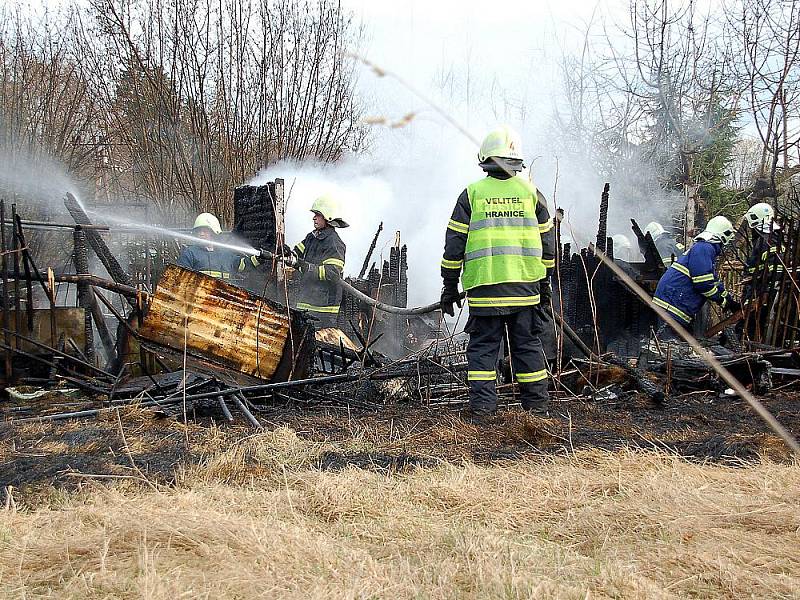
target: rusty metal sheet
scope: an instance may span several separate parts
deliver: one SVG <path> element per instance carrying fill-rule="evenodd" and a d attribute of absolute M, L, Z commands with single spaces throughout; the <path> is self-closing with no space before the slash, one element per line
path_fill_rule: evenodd
<path fill-rule="evenodd" d="M 313 348 L 301 348 L 306 337 L 302 333 L 293 336 L 289 344 L 290 330 L 295 330 L 298 316 L 282 307 L 218 279 L 170 265 L 163 273 L 139 331 L 142 339 L 182 354 L 185 346 L 187 356 L 254 378 L 272 380 L 279 371 L 287 371 L 283 377 L 298 376 L 297 359 L 300 354 L 313 352 Z"/>

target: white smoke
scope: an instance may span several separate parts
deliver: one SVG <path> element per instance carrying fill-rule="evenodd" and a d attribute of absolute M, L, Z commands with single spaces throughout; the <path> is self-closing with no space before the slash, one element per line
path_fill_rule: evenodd
<path fill-rule="evenodd" d="M 7 148 L 0 148 L 0 193 L 5 197 L 7 204 L 11 201 L 16 202 L 21 210 L 26 208 L 25 217 L 42 216 L 54 217 L 68 215 L 63 202 L 65 193 L 69 192 L 77 198 L 81 198 L 81 188 L 74 178 L 67 174 L 67 169 L 58 161 L 42 154 L 32 155 L 19 150 L 11 150 Z"/>
<path fill-rule="evenodd" d="M 366 66 L 360 69 L 359 93 L 370 100 L 366 114 L 386 123 L 398 123 L 411 112 L 415 116 L 402 127 L 373 126 L 369 152 L 330 165 L 282 163 L 261 171 L 254 183 L 284 177 L 287 191 L 294 185 L 287 212 L 287 228 L 290 241 L 300 239 L 311 229 L 310 204 L 324 190 L 340 194 L 350 228 L 339 232 L 348 246 L 346 274 L 357 274 L 378 223 L 384 221 L 384 230 L 373 258 L 385 257 L 398 229 L 409 249 L 409 302 L 416 305 L 436 301 L 441 285 L 439 266 L 447 222 L 457 198 L 466 185 L 484 175 L 477 164 L 478 140 L 498 124 L 507 123 L 522 133 L 525 156 L 532 180 L 551 201 L 557 186 L 557 204 L 565 209 L 568 229 L 582 247 L 595 239 L 603 178 L 572 156 L 559 156 L 555 145 L 547 137 L 552 114 L 560 98 L 558 63 L 567 46 L 580 44 L 583 24 L 595 11 L 595 4 L 574 2 L 544 3 L 509 2 L 499 7 L 453 1 L 386 3 L 351 0 L 345 4 L 363 20 L 368 36 L 361 53 L 391 75 L 381 77 Z M 612 181 L 608 234 L 621 232 L 631 236 L 630 217 L 636 218 L 641 225 L 668 212 L 659 208 L 665 198 L 632 197 L 623 181 Z M 413 88 L 447 112 L 467 133 L 461 132 L 409 88 Z M 650 177 L 642 168 L 636 168 L 631 177 Z"/>

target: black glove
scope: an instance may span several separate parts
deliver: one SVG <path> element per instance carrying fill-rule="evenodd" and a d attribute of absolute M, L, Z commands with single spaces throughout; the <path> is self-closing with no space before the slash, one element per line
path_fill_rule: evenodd
<path fill-rule="evenodd" d="M 440 304 L 441 302 L 441 309 L 444 314 L 451 316 L 455 315 L 454 305 L 457 305 L 460 309 L 462 306 L 460 295 L 457 284 L 448 284 L 446 283 L 442 290 Z"/>
<path fill-rule="evenodd" d="M 549 279 L 542 279 L 539 283 L 540 304 L 545 305 L 549 305 L 552 297 L 552 290 L 551 283 Z"/>
<path fill-rule="evenodd" d="M 284 243 L 278 250 L 278 255 L 281 256 L 285 256 L 283 257 L 295 255 L 294 251 L 292 249 L 289 245 Z"/>
<path fill-rule="evenodd" d="M 263 249 L 259 249 L 259 253 L 257 257 L 258 261 L 261 262 L 265 262 L 272 259 L 274 255 L 273 254 L 273 253 L 267 250 L 262 248 Z"/>
<path fill-rule="evenodd" d="M 734 314 L 742 310 L 742 306 L 739 301 L 732 297 L 727 297 L 724 303 L 723 308 L 729 311 Z"/>

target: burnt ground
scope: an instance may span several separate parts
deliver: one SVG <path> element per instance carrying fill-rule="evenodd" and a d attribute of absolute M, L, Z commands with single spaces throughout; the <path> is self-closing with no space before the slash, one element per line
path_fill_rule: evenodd
<path fill-rule="evenodd" d="M 480 463 L 568 452 L 588 448 L 616 449 L 626 447 L 657 448 L 696 460 L 712 460 L 738 464 L 763 457 L 781 461 L 792 460 L 785 446 L 742 400 L 735 398 L 718 398 L 714 393 L 696 393 L 674 398 L 661 407 L 640 394 L 613 401 L 553 401 L 549 419 L 530 416 L 514 407 L 502 409 L 492 422 L 473 424 L 453 408 L 399 404 L 378 410 L 266 407 L 258 415 L 268 429 L 289 426 L 303 439 L 328 443 L 332 449 L 321 454 L 318 467 L 335 470 L 350 466 L 399 472 L 420 465 L 469 460 Z M 235 424 L 218 424 L 210 417 L 186 424 L 145 409 L 127 408 L 98 417 L 45 423 L 9 423 L 11 402 L 0 403 L 4 419 L 0 424 L 0 485 L 32 493 L 51 487 L 73 489 L 87 476 L 101 479 L 142 475 L 152 481 L 169 484 L 183 465 L 196 464 L 255 433 L 238 414 Z M 800 393 L 784 390 L 760 399 L 789 431 L 800 437 Z"/>

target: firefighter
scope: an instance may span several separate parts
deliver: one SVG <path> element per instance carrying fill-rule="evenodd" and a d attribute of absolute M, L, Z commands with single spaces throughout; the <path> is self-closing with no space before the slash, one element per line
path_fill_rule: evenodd
<path fill-rule="evenodd" d="M 745 275 L 743 291 L 743 301 L 755 301 L 756 305 L 751 305 L 758 317 L 748 321 L 748 333 L 751 339 L 757 339 L 758 333 L 765 334 L 769 315 L 769 309 L 783 277 L 784 267 L 779 256 L 784 250 L 780 225 L 774 221 L 775 213 L 773 207 L 766 203 L 757 203 L 748 210 L 744 219 L 751 232 L 751 250 L 745 264 Z M 741 321 L 736 329 L 741 333 L 745 327 Z"/>
<path fill-rule="evenodd" d="M 496 365 L 504 331 L 507 327 L 513 369 L 518 383 L 523 408 L 536 414 L 547 414 L 549 396 L 546 364 L 540 337 L 547 319 L 542 304 L 549 301 L 550 293 L 549 273 L 554 265 L 554 230 L 545 200 L 536 187 L 517 174 L 524 168 L 520 139 L 509 127 L 503 126 L 488 134 L 481 145 L 478 159 L 487 176 L 468 185 L 458 198 L 446 231 L 444 253 L 440 268 L 444 283 L 441 299 L 442 312 L 454 316 L 454 305 L 461 306 L 458 286 L 459 276 L 466 292 L 470 315 L 464 330 L 469 334 L 467 353 L 470 409 L 473 416 L 479 418 L 496 412 Z"/>
<path fill-rule="evenodd" d="M 183 249 L 176 262 L 178 266 L 214 277 L 226 280 L 231 279 L 234 273 L 244 269 L 242 262 L 246 260 L 230 250 L 209 244 L 198 243 L 187 246 Z M 193 227 L 193 235 L 201 240 L 216 241 L 222 232 L 219 220 L 211 213 L 201 213 L 196 217 Z"/>
<path fill-rule="evenodd" d="M 723 247 L 733 239 L 735 232 L 730 221 L 723 216 L 716 216 L 709 221 L 704 231 L 695 238 L 695 242 L 686 254 L 677 259 L 663 274 L 658 284 L 653 302 L 668 312 L 675 321 L 687 328 L 706 301 L 710 300 L 733 312 L 740 310 L 741 306 L 737 300 L 731 296 L 716 273 L 715 268 Z M 660 331 L 670 335 L 668 329 L 662 327 Z"/>
<path fill-rule="evenodd" d="M 779 224 L 774 221 L 775 212 L 772 206 L 766 203 L 759 203 L 752 206 L 745 215 L 745 220 L 752 233 L 751 242 L 751 251 L 746 263 L 746 274 L 752 278 L 752 284 L 757 287 L 757 279 L 766 277 L 763 271 L 767 271 L 766 279 L 773 279 L 772 274 L 776 273 L 774 279 L 779 279 L 784 270 L 783 264 L 779 261 L 779 253 L 783 250 L 782 237 Z"/>
<path fill-rule="evenodd" d="M 340 204 L 331 195 L 322 195 L 314 201 L 310 210 L 313 214 L 313 229 L 303 240 L 295 246 L 288 262 L 302 273 L 296 309 L 307 311 L 319 320 L 318 328 L 335 327 L 338 316 L 342 297 L 342 292 L 336 281 L 342 277 L 345 260 L 346 247 L 335 229 L 349 226 L 341 217 Z"/>
<path fill-rule="evenodd" d="M 683 256 L 685 248 L 682 244 L 678 243 L 672 235 L 670 235 L 660 223 L 654 221 L 649 223 L 645 228 L 645 234 L 649 232 L 665 266 L 669 267 L 673 261 Z M 644 248 L 640 248 L 642 254 L 646 254 Z"/>
<path fill-rule="evenodd" d="M 625 234 L 616 234 L 612 236 L 613 243 L 614 259 L 621 260 L 627 262 L 634 262 L 641 259 L 637 252 L 635 252 L 629 239 Z"/>

